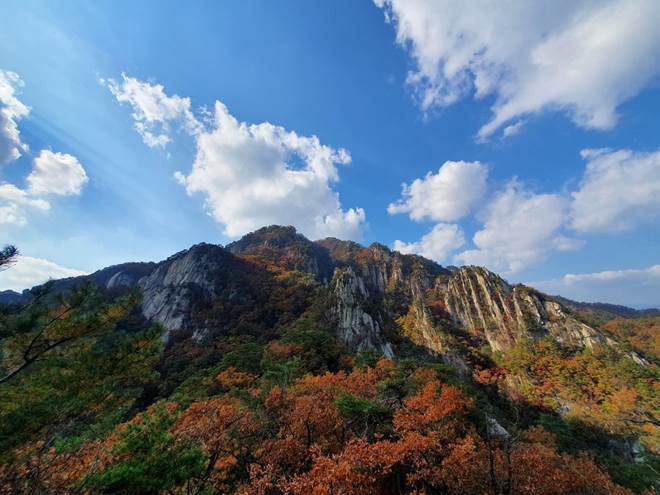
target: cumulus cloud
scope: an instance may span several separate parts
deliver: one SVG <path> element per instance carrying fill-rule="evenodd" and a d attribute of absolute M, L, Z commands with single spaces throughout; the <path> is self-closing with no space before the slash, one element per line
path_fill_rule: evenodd
<path fill-rule="evenodd" d="M 483 196 L 485 192 L 488 172 L 487 168 L 479 162 L 446 161 L 435 174 L 428 172 L 425 177 L 416 179 L 409 185 L 403 183 L 402 198 L 388 206 L 389 214 L 408 213 L 412 220 L 454 221 L 466 216 Z"/>
<path fill-rule="evenodd" d="M 0 183 L 0 224 L 26 225 L 30 210 L 40 210 L 45 211 L 50 209 L 50 202 L 45 198 L 49 195 L 78 195 L 88 180 L 85 170 L 77 159 L 72 155 L 61 153 L 56 153 L 49 150 L 42 150 L 38 156 L 34 159 L 32 171 L 27 177 L 28 189 L 22 189 L 10 183 Z"/>
<path fill-rule="evenodd" d="M 547 293 L 561 295 L 575 300 L 589 302 L 603 302 L 628 305 L 641 308 L 660 307 L 660 265 L 655 265 L 647 268 L 639 269 L 616 270 L 582 274 L 567 274 L 560 278 L 544 281 L 529 283 L 533 286 Z"/>
<path fill-rule="evenodd" d="M 51 208 L 49 202 L 41 198 L 32 197 L 28 192 L 13 185 L 8 183 L 2 183 L 0 186 L 0 224 L 9 224 L 24 225 L 27 221 L 27 209 L 34 208 L 40 210 L 47 210 Z"/>
<path fill-rule="evenodd" d="M 176 95 L 168 96 L 161 85 L 141 81 L 135 78 L 129 77 L 122 73 L 121 81 L 100 79 L 101 84 L 107 86 L 118 102 L 130 104 L 133 111 L 131 115 L 134 121 L 134 128 L 141 136 L 145 144 L 150 147 L 165 147 L 171 140 L 172 126 L 176 124 L 189 133 L 195 134 L 201 130 L 201 125 L 195 117 L 191 110 L 191 102 L 189 98 L 180 97 Z"/>
<path fill-rule="evenodd" d="M 22 189 L 11 183 L 0 182 L 0 224 L 26 225 L 30 210 L 50 210 L 50 204 L 44 196 L 53 195 L 78 195 L 88 179 L 86 172 L 78 160 L 73 155 L 42 150 L 33 161 L 32 171 L 27 177 L 28 189 Z M 18 74 L 0 69 L 0 163 L 13 161 L 19 157 L 22 151 L 28 150 L 27 146 L 21 142 L 17 122 L 22 117 L 28 114 L 30 110 L 16 98 L 16 91 L 24 85 Z"/>
<path fill-rule="evenodd" d="M 464 234 L 458 225 L 454 224 L 438 223 L 417 242 L 407 243 L 397 240 L 394 242 L 394 249 L 405 254 L 417 254 L 436 261 L 441 262 L 448 258 L 451 253 L 465 244 Z"/>
<path fill-rule="evenodd" d="M 428 173 L 425 177 L 416 179 L 409 186 L 404 184 L 402 198 L 388 207 L 390 213 L 408 213 L 411 219 L 416 221 L 429 220 L 439 222 L 437 233 L 433 230 L 416 242 L 407 243 L 396 240 L 395 248 L 403 252 L 413 252 L 438 260 L 445 258 L 449 252 L 458 247 L 450 238 L 463 245 L 462 235 L 451 237 L 448 221 L 454 221 L 467 215 L 480 203 L 475 219 L 483 224 L 473 237 L 474 248 L 463 251 L 454 257 L 457 263 L 483 265 L 493 270 L 513 274 L 541 262 L 554 252 L 576 250 L 585 243 L 565 234 L 568 229 L 580 234 L 598 232 L 613 232 L 630 229 L 644 222 L 650 222 L 660 217 L 660 151 L 643 153 L 626 150 L 582 150 L 581 155 L 588 162 L 577 190 L 563 194 L 535 194 L 515 179 L 485 202 L 481 201 L 487 190 L 487 169 L 478 162 L 446 162 L 436 174 Z"/>
<path fill-rule="evenodd" d="M 337 192 L 332 189 L 332 184 L 339 180 L 338 165 L 349 164 L 352 158 L 345 149 L 337 149 L 321 144 L 317 136 L 303 136 L 267 122 L 256 124 L 241 122 L 233 116 L 222 102 L 216 101 L 213 112 L 205 111 L 200 122 L 192 113 L 190 99 L 167 95 L 162 85 L 147 83 L 122 74 L 122 81 L 103 80 L 120 103 L 127 102 L 132 106 L 136 128 L 148 146 L 163 146 L 170 141 L 171 125 L 175 123 L 196 140 L 196 155 L 190 173 L 176 172 L 175 179 L 184 186 L 189 195 L 203 194 L 208 214 L 224 226 L 225 235 L 235 237 L 269 224 L 295 225 L 302 233 L 313 238 L 329 236 L 360 240 L 366 222 L 365 211 L 361 208 L 343 209 Z"/>
<path fill-rule="evenodd" d="M 83 187 L 88 181 L 87 174 L 77 158 L 69 154 L 54 152 L 47 150 L 42 150 L 39 155 L 35 158 L 33 168 L 27 179 L 29 186 L 28 190 L 31 195 L 42 195 L 46 194 L 67 195 L 79 195 Z"/>
<path fill-rule="evenodd" d="M 11 290 L 20 291 L 46 282 L 51 279 L 56 279 L 77 276 L 86 274 L 86 272 L 71 268 L 63 267 L 51 261 L 44 259 L 21 255 L 17 259 L 16 263 L 6 270 L 0 272 L 0 290 Z"/>
<path fill-rule="evenodd" d="M 568 201 L 558 194 L 536 194 L 527 190 L 518 182 L 514 180 L 485 207 L 485 221 L 483 227 L 474 236 L 473 241 L 477 249 L 463 251 L 456 256 L 457 261 L 466 264 L 483 265 L 493 270 L 507 274 L 515 273 L 543 260 L 555 250 L 566 251 L 576 249 L 581 246 L 581 242 L 562 235 L 561 230 L 567 217 Z"/>
<path fill-rule="evenodd" d="M 587 166 L 579 189 L 572 193 L 572 227 L 581 232 L 618 231 L 629 229 L 640 223 L 651 220 L 660 216 L 660 151 L 649 153 L 641 153 L 628 150 L 583 150 L 582 155 L 587 161 Z"/>
<path fill-rule="evenodd" d="M 313 238 L 329 236 L 359 240 L 365 221 L 365 212 L 360 208 L 343 210 L 338 195 L 330 186 L 338 179 L 337 165 L 350 163 L 351 157 L 347 151 L 323 145 L 316 136 L 304 136 L 269 123 L 250 124 L 238 121 L 219 100 L 215 105 L 214 121 L 208 131 L 201 132 L 197 137 L 197 153 L 191 172 L 187 175 L 179 172 L 176 176 L 190 194 L 200 193 L 205 196 L 207 209 L 214 219 L 223 224 L 227 235 L 234 237 L 268 224 L 292 224 L 305 234 Z"/>
<path fill-rule="evenodd" d="M 566 111 L 577 125 L 593 129 L 610 129 L 617 121 L 617 107 L 650 83 L 660 72 L 660 3 L 655 0 L 562 0 L 547 2 L 481 0 L 469 2 L 449 0 L 374 0 L 377 6 L 385 9 L 387 19 L 395 25 L 397 42 L 408 49 L 416 64 L 406 79 L 418 96 L 422 109 L 447 106 L 468 95 L 478 98 L 494 95 L 493 118 L 478 131 L 479 139 L 485 139 L 519 117 L 549 108 Z M 506 135 L 519 128 L 509 126 Z"/>
<path fill-rule="evenodd" d="M 28 114 L 30 109 L 16 98 L 16 92 L 24 85 L 17 73 L 0 69 L 0 164 L 7 163 L 15 160 L 21 156 L 21 152 L 26 150 L 27 146 L 21 142 L 18 128 L 17 121 Z"/>

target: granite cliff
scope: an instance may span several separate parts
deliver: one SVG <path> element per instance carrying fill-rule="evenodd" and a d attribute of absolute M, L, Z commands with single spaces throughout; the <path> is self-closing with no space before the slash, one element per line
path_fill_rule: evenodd
<path fill-rule="evenodd" d="M 213 244 L 198 244 L 158 263 L 129 263 L 107 268 L 88 276 L 56 281 L 55 287 L 64 289 L 79 280 L 88 279 L 112 291 L 138 287 L 143 293 L 142 314 L 147 320 L 159 322 L 164 328 L 163 339 L 168 340 L 171 332 L 182 332 L 200 342 L 218 332 L 237 332 L 229 326 L 239 314 L 244 326 L 250 318 L 275 327 L 282 318 L 267 313 L 264 308 L 293 272 L 297 278 L 296 286 L 309 296 L 294 309 L 292 319 L 304 313 L 306 304 L 318 294 L 324 294 L 326 306 L 323 317 L 341 342 L 353 350 L 375 349 L 390 358 L 414 346 L 465 366 L 456 337 L 469 340 L 473 346 L 488 346 L 492 352 L 505 352 L 519 342 L 550 337 L 565 345 L 592 348 L 597 345 L 616 347 L 618 342 L 589 324 L 574 310 L 578 303 L 546 295 L 529 287 L 511 284 L 483 267 L 470 266 L 446 268 L 419 256 L 401 254 L 377 243 L 364 247 L 353 242 L 330 238 L 312 242 L 290 227 L 271 226 L 260 229 L 224 247 Z M 634 359 L 643 364 L 645 359 L 633 352 Z"/>

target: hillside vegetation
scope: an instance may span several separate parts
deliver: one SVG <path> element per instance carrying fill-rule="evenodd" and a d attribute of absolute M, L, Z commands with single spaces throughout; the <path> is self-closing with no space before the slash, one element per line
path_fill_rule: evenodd
<path fill-rule="evenodd" d="M 270 226 L 228 246 L 198 245 L 154 265 L 132 264 L 105 269 L 102 276 L 70 280 L 34 289 L 28 299 L 0 306 L 0 493 L 215 494 L 594 494 L 655 493 L 660 469 L 659 452 L 657 318 L 615 319 L 595 325 L 562 302 L 524 286 L 513 286 L 479 266 L 448 270 L 423 258 L 398 254 L 378 244 L 367 247 L 334 239 L 310 242 L 290 228 Z"/>

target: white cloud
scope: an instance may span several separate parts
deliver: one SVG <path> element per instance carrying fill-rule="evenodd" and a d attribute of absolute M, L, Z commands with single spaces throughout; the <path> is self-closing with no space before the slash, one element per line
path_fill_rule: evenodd
<path fill-rule="evenodd" d="M 21 142 L 17 122 L 21 118 L 25 116 L 29 113 L 30 109 L 16 98 L 16 91 L 24 85 L 17 73 L 0 69 L 0 164 L 7 163 L 15 160 L 21 156 L 21 152 L 26 150 L 27 146 Z"/>
<path fill-rule="evenodd" d="M 361 208 L 343 210 L 337 193 L 330 187 L 338 178 L 337 165 L 350 163 L 351 158 L 347 151 L 322 145 L 316 136 L 306 137 L 268 123 L 251 124 L 240 122 L 230 114 L 225 105 L 218 101 L 215 105 L 215 119 L 211 129 L 197 135 L 197 154 L 190 174 L 176 173 L 177 180 L 184 185 L 189 194 L 202 193 L 206 198 L 206 206 L 212 217 L 225 226 L 225 234 L 234 237 L 268 224 L 294 224 L 302 233 L 313 238 L 332 236 L 359 240 L 365 221 L 365 214 Z"/>
<path fill-rule="evenodd" d="M 515 179 L 478 209 L 476 219 L 483 224 L 473 237 L 474 248 L 465 250 L 453 258 L 458 263 L 482 265 L 495 271 L 513 274 L 543 261 L 554 252 L 576 250 L 585 243 L 562 233 L 568 228 L 581 233 L 625 230 L 660 217 L 660 151 L 645 153 L 623 150 L 582 150 L 581 155 L 588 163 L 578 189 L 569 195 L 532 193 Z M 445 258 L 455 247 L 448 237 L 440 237 L 440 231 L 449 237 L 446 221 L 454 221 L 467 215 L 484 196 L 487 185 L 487 169 L 478 162 L 446 162 L 436 174 L 428 173 L 425 177 L 414 180 L 410 186 L 404 184 L 402 199 L 388 206 L 389 213 L 407 213 L 414 221 L 431 220 L 441 222 L 436 236 L 431 232 L 414 243 L 396 241 L 395 248 L 403 252 L 414 252 L 437 260 Z"/>
<path fill-rule="evenodd" d="M 46 210 L 50 209 L 50 203 L 42 196 L 51 194 L 62 195 L 77 195 L 88 180 L 85 170 L 77 159 L 70 154 L 58 153 L 43 149 L 34 160 L 32 171 L 27 177 L 28 189 L 23 189 L 6 182 L 0 182 L 0 224 L 8 224 L 23 225 L 27 223 L 29 209 Z M 0 69 L 0 163 L 13 161 L 19 157 L 21 153 L 29 148 L 21 142 L 17 125 L 17 121 L 29 113 L 30 109 L 16 98 L 16 91 L 24 85 L 18 74 Z"/>
<path fill-rule="evenodd" d="M 594 129 L 607 129 L 616 125 L 617 107 L 650 83 L 660 71 L 660 3 L 656 0 L 559 0 L 551 2 L 479 0 L 468 2 L 452 0 L 374 0 L 377 5 L 385 9 L 387 18 L 395 24 L 398 43 L 409 49 L 417 67 L 408 75 L 408 82 L 419 96 L 422 110 L 449 105 L 471 93 L 478 98 L 494 94 L 493 118 L 479 130 L 478 137 L 484 140 L 512 120 L 548 108 L 566 110 L 577 125 Z"/>
<path fill-rule="evenodd" d="M 27 288 L 31 288 L 52 279 L 56 279 L 77 276 L 87 274 L 80 270 L 64 267 L 45 259 L 21 255 L 17 259 L 16 263 L 9 268 L 0 272 L 0 290 L 10 290 L 20 291 Z"/>
<path fill-rule="evenodd" d="M 524 189 L 522 185 L 514 180 L 485 207 L 486 218 L 483 228 L 474 235 L 473 241 L 477 249 L 467 250 L 457 255 L 456 260 L 465 264 L 484 265 L 492 270 L 508 274 L 518 272 L 544 259 L 554 251 L 566 251 L 575 249 L 581 246 L 581 242 L 561 235 L 560 231 L 567 217 L 568 201 L 562 196 L 555 194 L 535 194 Z"/>
<path fill-rule="evenodd" d="M 641 269 L 617 270 L 583 274 L 569 274 L 557 279 L 529 283 L 533 286 L 547 293 L 561 295 L 578 301 L 593 302 L 603 302 L 628 305 L 636 307 L 660 307 L 660 265 L 656 265 Z"/>
<path fill-rule="evenodd" d="M 425 177 L 416 179 L 409 185 L 403 184 L 402 199 L 388 206 L 389 214 L 408 213 L 411 219 L 417 221 L 428 219 L 436 221 L 454 221 L 467 215 L 485 193 L 488 171 L 486 167 L 479 162 L 447 161 L 439 168 L 437 174 L 427 173 Z"/>
<path fill-rule="evenodd" d="M 191 102 L 189 98 L 180 97 L 176 95 L 170 96 L 166 94 L 162 85 L 152 84 L 122 74 L 122 80 L 118 82 L 113 79 L 100 79 L 100 84 L 107 86 L 119 103 L 127 103 L 131 106 L 133 111 L 131 115 L 134 120 L 134 127 L 141 136 L 145 144 L 150 147 L 165 147 L 171 140 L 170 136 L 172 124 L 176 124 L 191 134 L 195 134 L 201 131 L 201 125 L 191 111 Z"/>
<path fill-rule="evenodd" d="M 79 195 L 83 187 L 88 181 L 87 174 L 77 158 L 69 154 L 54 152 L 47 150 L 42 150 L 39 155 L 35 158 L 33 168 L 27 179 L 29 186 L 28 190 L 31 195 L 42 195 L 46 194 L 67 195 Z"/>
<path fill-rule="evenodd" d="M 27 178 L 28 188 L 22 189 L 10 183 L 0 183 L 0 224 L 26 225 L 29 210 L 34 209 L 45 211 L 50 209 L 50 203 L 43 197 L 49 195 L 78 195 L 88 180 L 85 170 L 74 156 L 62 153 L 56 153 L 49 150 L 42 150 L 40 154 L 34 159 L 33 168 Z"/>
<path fill-rule="evenodd" d="M 660 216 L 660 151 L 649 153 L 640 153 L 627 150 L 584 150 L 581 155 L 588 161 L 586 170 L 578 191 L 572 193 L 572 227 L 583 232 L 606 231 L 617 231 L 629 229 L 642 222 L 651 220 Z"/>
<path fill-rule="evenodd" d="M 0 186 L 0 224 L 10 224 L 23 225 L 27 223 L 27 209 L 33 208 L 41 210 L 47 210 L 51 208 L 49 202 L 41 198 L 32 197 L 28 192 L 13 185 L 8 183 L 2 183 Z"/>
<path fill-rule="evenodd" d="M 214 112 L 201 108 L 201 122 L 192 114 L 190 98 L 166 95 L 163 85 L 147 83 L 122 74 L 122 83 L 111 79 L 99 81 L 103 85 L 107 85 L 120 103 L 127 102 L 132 106 L 136 129 L 148 146 L 163 146 L 170 141 L 171 124 L 176 123 L 195 138 L 197 151 L 193 167 L 189 174 L 178 171 L 174 174 L 176 180 L 185 187 L 189 196 L 198 193 L 204 194 L 206 207 L 210 215 L 224 226 L 225 235 L 235 237 L 268 224 L 294 224 L 302 233 L 313 238 L 328 236 L 360 240 L 366 222 L 364 210 L 360 208 L 342 209 L 338 195 L 330 186 L 338 180 L 337 165 L 350 163 L 351 157 L 347 151 L 322 145 L 316 136 L 303 136 L 267 122 L 252 124 L 238 121 L 219 100 L 215 102 Z"/>
<path fill-rule="evenodd" d="M 418 242 L 406 243 L 396 239 L 394 245 L 394 249 L 405 254 L 417 254 L 436 261 L 441 262 L 445 260 L 451 252 L 461 247 L 465 244 L 464 234 L 458 225 L 454 224 L 439 223 L 433 227 L 431 231 L 424 235 Z"/>
<path fill-rule="evenodd" d="M 524 124 L 522 121 L 519 121 L 515 123 L 507 126 L 503 129 L 502 134 L 503 138 L 510 137 L 516 135 L 521 131 Z"/>

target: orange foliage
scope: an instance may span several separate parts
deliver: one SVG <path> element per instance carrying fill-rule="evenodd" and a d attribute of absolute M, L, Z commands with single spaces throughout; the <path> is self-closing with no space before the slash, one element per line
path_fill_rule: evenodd
<path fill-rule="evenodd" d="M 235 402 L 222 399 L 214 399 L 194 403 L 182 413 L 174 428 L 175 433 L 199 442 L 209 459 L 206 473 L 208 480 L 216 490 L 223 491 L 227 489 L 227 481 L 232 477 L 232 472 L 238 464 L 238 459 L 245 456 L 253 447 L 255 436 L 261 427 L 253 413 Z"/>
<path fill-rule="evenodd" d="M 541 428 L 530 428 L 517 440 L 508 437 L 486 443 L 479 435 L 468 416 L 474 405 L 457 387 L 442 383 L 431 369 L 419 369 L 408 379 L 416 391 L 400 402 L 386 404 L 379 396 L 379 384 L 396 371 L 392 362 L 382 359 L 375 367 L 315 376 L 307 374 L 285 390 L 275 386 L 258 398 L 255 389 L 251 400 L 260 400 L 260 406 L 248 408 L 238 400 L 226 396 L 194 403 L 179 416 L 172 430 L 177 436 L 191 440 L 201 447 L 208 459 L 205 474 L 188 485 L 200 490 L 208 486 L 221 493 L 272 495 L 380 494 L 385 495 L 442 493 L 459 495 L 514 494 L 518 495 L 565 494 L 623 495 L 629 492 L 614 484 L 592 459 L 586 456 L 572 457 L 555 450 L 555 437 Z M 88 444 L 70 458 L 61 456 L 52 465 L 48 480 L 41 485 L 47 493 L 67 493 L 63 488 L 107 462 L 121 427 L 104 441 Z M 337 400 L 348 395 L 363 403 L 391 409 L 390 420 L 377 431 L 349 428 L 349 419 L 342 416 Z M 253 376 L 229 368 L 217 378 L 224 385 L 253 383 Z M 143 415 L 138 415 L 133 421 L 142 421 Z"/>
<path fill-rule="evenodd" d="M 238 371 L 235 367 L 230 367 L 219 373 L 216 378 L 218 382 L 224 389 L 228 389 L 246 387 L 256 382 L 257 376 L 250 373 Z"/>
<path fill-rule="evenodd" d="M 560 454 L 550 446 L 538 443 L 521 443 L 513 450 L 511 457 L 513 493 L 524 495 L 542 494 L 547 495 L 560 495 L 568 493 L 579 495 L 622 495 L 630 492 L 614 484 L 607 475 L 590 458 L 585 455 L 576 458 L 565 454 Z"/>
<path fill-rule="evenodd" d="M 276 360 L 284 361 L 292 357 L 297 354 L 299 354 L 304 350 L 304 346 L 302 344 L 294 343 L 283 343 L 275 341 L 268 346 L 268 351 L 271 356 Z"/>

